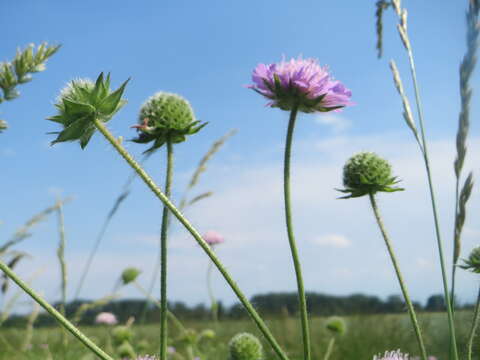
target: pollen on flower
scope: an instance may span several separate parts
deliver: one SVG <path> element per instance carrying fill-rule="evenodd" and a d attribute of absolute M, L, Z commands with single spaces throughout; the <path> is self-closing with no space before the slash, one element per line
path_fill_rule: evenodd
<path fill-rule="evenodd" d="M 303 59 L 301 57 L 287 61 L 283 60 L 279 63 L 275 64 L 259 64 L 254 70 L 252 76 L 253 84 L 247 86 L 270 100 L 266 106 L 277 107 L 283 110 L 290 110 L 296 106 L 298 110 L 306 113 L 336 111 L 348 105 L 353 105 L 350 101 L 351 91 L 344 86 L 341 82 L 334 80 L 326 66 L 322 67 L 319 65 L 318 60 L 313 58 Z"/>

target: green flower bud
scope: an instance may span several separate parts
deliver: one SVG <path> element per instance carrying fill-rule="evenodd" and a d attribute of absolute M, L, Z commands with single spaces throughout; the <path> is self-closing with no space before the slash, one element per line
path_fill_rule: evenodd
<path fill-rule="evenodd" d="M 136 358 L 136 354 L 131 344 L 127 341 L 124 341 L 120 346 L 118 346 L 116 350 L 119 356 L 123 359 L 123 358 L 134 359 Z"/>
<path fill-rule="evenodd" d="M 247 333 L 239 333 L 230 340 L 229 345 L 230 360 L 259 360 L 263 359 L 263 348 L 261 342 L 254 335 Z"/>
<path fill-rule="evenodd" d="M 200 334 L 200 338 L 203 339 L 211 339 L 215 338 L 216 335 L 214 331 L 210 329 L 205 329 L 207 330 L 203 330 Z"/>
<path fill-rule="evenodd" d="M 117 90 L 113 91 L 110 88 L 110 74 L 104 79 L 103 73 L 101 73 L 94 84 L 91 80 L 85 79 L 73 80 L 60 92 L 55 105 L 59 114 L 46 119 L 58 123 L 63 126 L 63 130 L 59 132 L 54 132 L 59 135 L 52 143 L 52 145 L 59 142 L 79 140 L 81 147 L 85 148 L 92 136 L 95 130 L 94 120 L 105 122 L 109 121 L 113 116 L 127 101 L 121 98 L 128 80 L 123 83 Z"/>
<path fill-rule="evenodd" d="M 337 190 L 350 195 L 341 198 L 347 198 L 358 197 L 379 192 L 391 192 L 404 190 L 404 189 L 391 186 L 399 182 L 399 180 L 391 175 L 391 167 L 388 162 L 372 152 L 362 152 L 353 156 L 348 160 L 343 169 L 343 182 L 345 189 Z"/>
<path fill-rule="evenodd" d="M 137 129 L 140 133 L 138 138 L 133 139 L 134 142 L 141 143 L 148 143 L 154 141 L 153 146 L 144 152 L 150 152 L 160 147 L 168 141 L 175 143 L 179 143 L 185 141 L 187 135 L 191 135 L 196 133 L 208 123 L 201 124 L 195 117 L 193 110 L 189 102 L 182 97 L 172 93 L 162 92 L 158 92 L 147 100 L 141 107 L 139 117 L 139 125 L 131 126 Z"/>
<path fill-rule="evenodd" d="M 124 326 L 116 326 L 112 331 L 112 337 L 115 344 L 121 344 L 124 342 L 128 342 L 132 340 L 133 336 L 133 332 L 130 327 Z"/>
<path fill-rule="evenodd" d="M 8 123 L 4 120 L 0 120 L 0 133 L 7 129 L 8 127 Z"/>
<path fill-rule="evenodd" d="M 143 353 L 144 353 L 149 349 L 149 345 L 148 341 L 144 339 L 138 342 L 137 342 L 136 346 L 138 350 L 138 352 Z"/>
<path fill-rule="evenodd" d="M 480 247 L 477 247 L 473 249 L 468 258 L 469 259 L 463 260 L 464 264 L 462 265 L 458 265 L 463 269 L 468 270 L 474 273 L 480 273 Z"/>
<path fill-rule="evenodd" d="M 122 273 L 121 278 L 124 285 L 128 284 L 131 282 L 135 281 L 141 272 L 140 270 L 136 268 L 130 267 L 131 268 L 126 268 Z"/>
<path fill-rule="evenodd" d="M 326 327 L 328 330 L 337 335 L 344 335 L 344 334 L 346 330 L 346 326 L 345 322 L 342 318 L 338 317 L 331 317 L 331 318 L 327 320 Z"/>

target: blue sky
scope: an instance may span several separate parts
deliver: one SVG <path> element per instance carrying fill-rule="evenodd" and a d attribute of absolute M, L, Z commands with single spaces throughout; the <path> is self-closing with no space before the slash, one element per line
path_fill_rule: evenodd
<path fill-rule="evenodd" d="M 160 90 L 179 93 L 190 101 L 199 119 L 210 123 L 198 134 L 176 147 L 174 199 L 178 200 L 199 159 L 216 139 L 234 127 L 238 132 L 211 162 L 196 191 L 214 190 L 214 196 L 191 208 L 186 214 L 202 233 L 213 228 L 224 234 L 227 240 L 217 251 L 248 296 L 259 292 L 295 290 L 295 283 L 284 229 L 281 187 L 283 148 L 288 113 L 264 107 L 266 101 L 244 86 L 250 83 L 251 70 L 260 62 L 269 63 L 300 55 L 318 58 L 321 64 L 328 64 L 334 76 L 352 90 L 354 105 L 337 114 L 301 115 L 295 133 L 292 176 L 295 224 L 307 290 L 337 294 L 361 292 L 383 296 L 400 292 L 386 252 L 366 199 L 339 201 L 333 188 L 341 186 L 341 171 L 344 161 L 355 152 L 370 149 L 389 159 L 407 192 L 378 197 L 414 299 L 424 301 L 429 294 L 442 292 L 424 170 L 413 139 L 402 118 L 400 102 L 393 85 L 388 64 L 390 57 L 397 61 L 408 95 L 413 96 L 405 53 L 395 29 L 396 19 L 390 8 L 384 19 L 384 58 L 378 61 L 375 50 L 374 1 L 367 2 L 271 1 L 139 1 L 135 2 L 91 1 L 76 2 L 29 0 L 0 3 L 0 20 L 7 35 L 2 39 L 0 61 L 11 59 L 19 46 L 46 41 L 63 46 L 49 62 L 46 72 L 35 74 L 33 82 L 20 87 L 21 98 L 0 106 L 0 117 L 8 121 L 11 129 L 1 135 L 0 160 L 3 166 L 1 236 L 5 239 L 35 213 L 55 202 L 55 193 L 76 198 L 65 209 L 70 292 L 74 289 L 82 266 L 104 218 L 131 172 L 98 133 L 83 152 L 77 144 L 48 145 L 57 126 L 43 119 L 54 114 L 53 104 L 59 91 L 69 80 L 80 77 L 96 78 L 100 72 L 111 72 L 114 87 L 131 77 L 125 95 L 129 102 L 108 125 L 114 133 L 128 139 L 136 135 L 129 127 L 136 122 L 139 107 L 147 97 Z M 454 139 L 459 111 L 458 67 L 465 50 L 465 13 L 467 2 L 403 1 L 409 12 L 409 30 L 415 54 L 432 153 L 446 252 L 450 260 L 452 224 Z M 155 261 L 162 206 L 138 180 L 132 192 L 110 227 L 82 296 L 95 297 L 105 295 L 125 266 L 137 266 L 144 271 L 141 280 L 146 284 Z M 208 300 L 204 282 L 207 259 L 184 230 L 174 223 L 171 235 L 170 298 L 192 304 Z M 19 247 L 34 255 L 18 269 L 25 277 L 42 268 L 42 274 L 33 285 L 52 301 L 59 296 L 59 267 L 54 256 L 58 240 L 54 217 L 36 227 L 33 236 Z M 463 257 L 478 243 L 480 225 L 474 215 L 480 210 L 478 192 L 475 188 L 466 226 Z M 466 169 L 478 169 L 475 157 L 479 150 L 478 94 L 473 97 L 470 151 Z M 476 280 L 469 274 L 459 274 L 458 291 L 462 300 L 474 299 Z M 163 183 L 164 152 L 160 151 L 145 165 L 159 184 Z M 215 280 L 218 297 L 229 304 L 235 300 L 232 293 L 219 278 Z M 139 158 L 144 147 L 127 142 L 128 149 Z M 125 289 L 124 296 L 139 296 L 133 289 Z M 477 72 L 471 82 L 478 85 Z"/>

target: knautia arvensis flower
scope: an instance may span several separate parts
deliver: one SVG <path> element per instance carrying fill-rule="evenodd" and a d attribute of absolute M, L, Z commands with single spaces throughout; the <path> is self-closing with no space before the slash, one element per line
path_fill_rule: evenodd
<path fill-rule="evenodd" d="M 189 102 L 182 97 L 176 94 L 165 92 L 158 92 L 149 98 L 141 107 L 139 117 L 139 125 L 131 126 L 139 131 L 139 136 L 132 141 L 139 143 L 148 143 L 154 141 L 153 146 L 145 152 L 150 152 L 160 147 L 168 141 L 172 143 L 179 143 L 185 141 L 187 135 L 191 135 L 196 133 L 207 124 L 196 120 L 193 110 Z"/>
<path fill-rule="evenodd" d="M 462 265 L 458 265 L 463 269 L 468 270 L 474 273 L 480 273 L 480 246 L 475 248 L 474 248 L 471 252 L 468 258 L 463 260 L 464 264 Z"/>
<path fill-rule="evenodd" d="M 359 197 L 370 194 L 374 194 L 377 192 L 388 192 L 401 191 L 405 189 L 391 186 L 399 182 L 396 177 L 392 176 L 391 166 L 387 160 L 383 159 L 373 152 L 360 152 L 349 159 L 346 163 L 343 169 L 343 184 L 346 189 L 340 189 L 341 192 L 350 194 L 341 198 L 348 198 Z"/>
<path fill-rule="evenodd" d="M 215 231 L 212 230 L 208 230 L 203 236 L 203 238 L 210 246 L 214 246 L 222 243 L 225 241 L 224 237 L 219 233 Z"/>
<path fill-rule="evenodd" d="M 263 359 L 263 348 L 261 342 L 253 335 L 249 333 L 239 333 L 232 338 L 229 343 L 229 360 L 259 360 Z"/>
<path fill-rule="evenodd" d="M 276 64 L 259 64 L 253 72 L 252 77 L 253 84 L 247 86 L 270 100 L 267 105 L 273 107 L 277 107 L 283 110 L 291 110 L 298 105 L 298 110 L 305 113 L 322 112 L 326 112 L 339 109 L 350 104 L 351 91 L 345 87 L 342 83 L 333 79 L 326 66 L 322 67 L 319 65 L 318 60 L 312 58 L 306 59 L 299 58 L 286 61 L 285 59 Z"/>
<path fill-rule="evenodd" d="M 95 83 L 88 79 L 79 79 L 69 82 L 65 88 L 60 92 L 55 105 L 58 110 L 58 114 L 47 119 L 58 123 L 63 126 L 63 130 L 59 132 L 54 132 L 59 135 L 52 143 L 52 145 L 59 142 L 72 141 L 78 140 L 82 148 L 85 148 L 95 131 L 95 119 L 105 123 L 110 120 L 113 116 L 127 101 L 121 98 L 128 80 L 123 83 L 117 90 L 113 91 L 110 88 L 110 74 L 105 78 L 101 72 Z"/>
<path fill-rule="evenodd" d="M 100 312 L 95 318 L 95 324 L 110 325 L 115 325 L 119 322 L 118 321 L 116 317 L 113 313 L 107 312 Z"/>

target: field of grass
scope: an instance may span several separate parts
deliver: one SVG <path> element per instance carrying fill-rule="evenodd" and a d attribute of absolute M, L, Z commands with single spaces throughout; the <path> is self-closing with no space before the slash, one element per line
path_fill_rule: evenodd
<path fill-rule="evenodd" d="M 373 355 L 388 350 L 400 349 L 414 355 L 418 354 L 416 340 L 407 315 L 365 315 L 361 316 L 346 317 L 347 330 L 344 336 L 337 336 L 331 360 L 371 360 Z M 95 359 L 84 346 L 71 336 L 67 334 L 68 343 L 64 346 L 62 332 L 59 328 L 50 328 L 46 329 L 35 329 L 32 334 L 31 345 L 24 346 L 29 343 L 26 329 L 0 329 L 0 360 L 72 359 L 79 360 Z M 199 322 L 185 323 L 186 327 L 199 333 L 208 328 L 213 329 L 216 334 L 215 338 L 202 340 L 199 347 L 203 355 L 202 360 L 228 360 L 227 344 L 231 337 L 239 332 L 249 331 L 261 338 L 253 323 L 247 320 L 220 322 L 217 327 L 213 323 Z M 448 358 L 448 331 L 445 314 L 435 313 L 431 314 L 422 314 L 420 318 L 429 354 L 440 360 Z M 293 360 L 302 358 L 301 332 L 297 320 L 291 317 L 269 320 L 268 323 L 277 339 Z M 132 326 L 134 334 L 132 344 L 138 354 L 153 354 L 158 352 L 159 334 L 158 325 Z M 323 359 L 329 341 L 332 335 L 325 328 L 325 318 L 313 318 L 311 322 L 313 353 L 313 359 Z M 81 329 L 110 354 L 115 354 L 115 348 L 108 328 L 96 326 Z M 460 353 L 460 358 L 465 358 L 464 352 L 471 315 L 467 312 L 461 312 L 456 315 Z M 184 350 L 187 339 L 172 329 L 170 338 L 179 354 L 171 356 L 172 360 L 183 358 L 177 355 L 185 355 Z M 277 359 L 265 343 L 265 359 Z M 478 343 L 475 353 L 479 353 Z"/>

